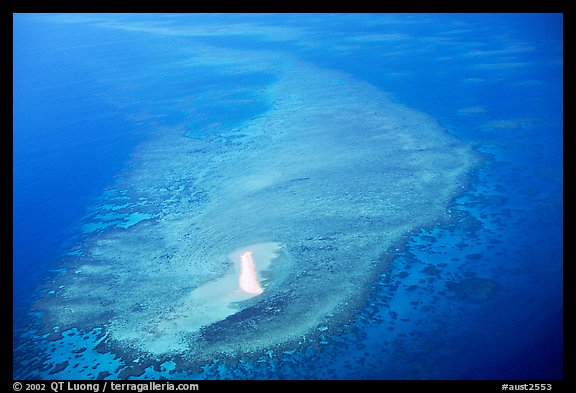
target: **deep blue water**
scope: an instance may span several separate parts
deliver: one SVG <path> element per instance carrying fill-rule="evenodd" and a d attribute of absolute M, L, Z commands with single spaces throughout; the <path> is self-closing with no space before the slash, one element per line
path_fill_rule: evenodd
<path fill-rule="evenodd" d="M 379 314 L 387 316 L 390 311 L 418 318 L 429 314 L 426 330 L 405 326 L 409 321 L 360 328 L 365 330 L 364 348 L 344 359 L 338 349 L 327 349 L 323 358 L 313 357 L 319 363 L 334 368 L 337 378 L 406 379 L 562 379 L 562 264 L 563 256 L 562 145 L 562 15 L 425 15 L 400 15 L 209 16 L 203 23 L 262 23 L 292 29 L 314 29 L 308 45 L 291 37 L 270 39 L 231 34 L 201 37 L 200 42 L 224 48 L 286 51 L 315 64 L 345 72 L 390 93 L 396 101 L 431 115 L 450 133 L 473 146 L 484 161 L 471 178 L 466 191 L 449 208 L 462 213 L 462 226 L 423 229 L 409 241 L 407 250 L 397 256 L 382 295 L 393 299 Z M 266 70 L 231 75 L 214 66 L 176 67 L 190 37 L 183 35 L 160 36 L 110 28 L 47 20 L 17 14 L 14 19 L 14 326 L 20 329 L 36 290 L 62 253 L 83 235 L 78 228 L 91 207 L 128 164 L 132 150 L 163 126 L 186 123 L 191 137 L 204 137 L 227 127 L 232 128 L 268 110 L 257 91 L 275 80 Z M 380 354 L 407 354 L 407 360 L 387 370 L 369 369 L 362 372 L 348 364 Z M 446 283 L 455 277 L 481 278 L 489 294 L 462 292 Z M 382 342 L 381 335 L 391 326 L 412 336 L 413 345 L 399 341 Z M 113 17 L 119 24 L 162 20 L 153 16 Z M 185 113 L 176 102 L 193 97 L 196 114 Z M 178 16 L 171 21 L 177 26 L 193 26 L 198 17 Z M 376 35 L 366 40 L 350 41 L 350 37 Z M 438 273 L 431 274 L 424 266 L 436 266 Z M 396 23 L 374 23 L 385 17 Z M 423 305 L 433 312 L 425 315 Z"/>
<path fill-rule="evenodd" d="M 94 82 L 91 69 L 83 64 L 82 53 L 57 46 L 63 36 L 73 41 L 77 35 L 60 28 L 39 24 L 32 29 L 24 23 L 19 23 L 21 17 L 16 15 L 14 33 L 14 130 L 13 134 L 14 208 L 14 275 L 15 311 L 21 312 L 20 307 L 28 304 L 32 292 L 61 251 L 63 242 L 73 234 L 69 230 L 80 219 L 91 199 L 101 191 L 121 168 L 131 148 L 139 140 L 138 129 L 118 109 L 99 97 L 103 93 Z M 68 45 L 74 49 L 74 41 Z"/>

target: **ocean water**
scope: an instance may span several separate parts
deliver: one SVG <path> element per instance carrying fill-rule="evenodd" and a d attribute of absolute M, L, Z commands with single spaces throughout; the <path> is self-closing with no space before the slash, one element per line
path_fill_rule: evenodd
<path fill-rule="evenodd" d="M 200 15 L 190 14 L 14 14 L 13 257 L 13 375 L 15 379 L 512 379 L 526 380 L 563 379 L 563 263 L 562 14 L 260 14 Z M 256 275 L 264 291 L 257 296 L 244 294 L 237 286 L 241 252 L 253 251 Z"/>

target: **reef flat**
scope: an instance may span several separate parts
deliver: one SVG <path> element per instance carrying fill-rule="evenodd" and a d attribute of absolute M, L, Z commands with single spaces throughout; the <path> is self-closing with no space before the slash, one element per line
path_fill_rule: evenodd
<path fill-rule="evenodd" d="M 250 67 L 266 67 L 277 78 L 263 93 L 271 109 L 236 128 L 201 137 L 192 137 L 185 124 L 160 128 L 135 150 L 130 163 L 114 187 L 137 204 L 141 220 L 129 226 L 110 228 L 88 237 L 80 252 L 72 253 L 60 263 L 66 270 L 55 277 L 35 303 L 35 309 L 41 311 L 46 333 L 76 328 L 85 332 L 101 329 L 103 347 L 125 357 L 128 353 L 161 358 L 176 355 L 197 365 L 223 355 L 229 357 L 260 354 L 278 345 L 303 342 L 305 337 L 325 325 L 336 326 L 347 321 L 355 307 L 359 307 L 375 273 L 382 271 L 385 252 L 413 229 L 446 219 L 448 202 L 460 189 L 477 159 L 469 147 L 447 133 L 433 118 L 394 102 L 383 92 L 344 73 L 323 68 L 286 56 L 261 52 Z M 190 294 L 235 272 L 230 253 L 260 243 L 278 243 L 278 253 L 261 275 L 264 292 L 259 295 L 220 302 L 217 290 L 212 299 L 205 296 L 200 301 Z M 216 306 L 225 312 L 209 314 Z"/>

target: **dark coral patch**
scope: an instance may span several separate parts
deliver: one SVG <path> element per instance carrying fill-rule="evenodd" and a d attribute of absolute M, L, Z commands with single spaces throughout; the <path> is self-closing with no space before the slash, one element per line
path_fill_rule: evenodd
<path fill-rule="evenodd" d="M 462 301 L 472 303 L 483 303 L 488 301 L 498 292 L 498 285 L 496 281 L 489 279 L 470 277 L 457 282 L 448 282 L 447 287 L 456 299 Z"/>

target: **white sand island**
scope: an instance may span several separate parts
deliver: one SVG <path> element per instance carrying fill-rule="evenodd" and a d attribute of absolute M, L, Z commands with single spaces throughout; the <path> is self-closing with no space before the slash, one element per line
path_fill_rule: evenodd
<path fill-rule="evenodd" d="M 241 259 L 241 265 L 239 277 L 239 287 L 245 292 L 252 295 L 257 295 L 261 294 L 264 290 L 260 286 L 256 270 L 256 269 L 251 250 L 242 254 Z"/>

